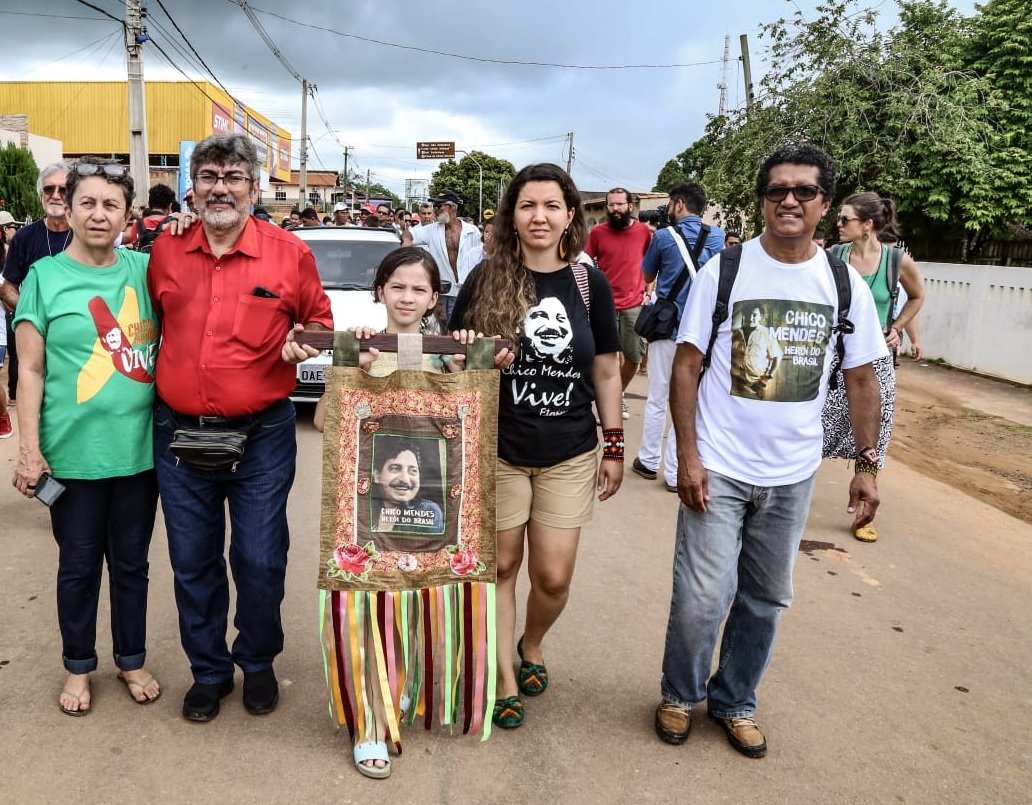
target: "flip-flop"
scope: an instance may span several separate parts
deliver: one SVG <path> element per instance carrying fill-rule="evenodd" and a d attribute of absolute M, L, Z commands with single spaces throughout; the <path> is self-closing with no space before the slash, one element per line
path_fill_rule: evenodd
<path fill-rule="evenodd" d="M 517 676 L 518 690 L 525 695 L 532 697 L 540 695 L 547 689 L 549 681 L 548 672 L 544 664 L 537 664 L 523 659 L 523 638 L 521 637 L 517 645 L 517 652 L 521 660 Z"/>
<path fill-rule="evenodd" d="M 152 675 L 143 683 L 131 681 L 124 675 L 124 672 L 118 672 L 117 677 L 126 687 L 130 697 L 137 705 L 148 705 L 157 701 L 161 696 L 162 691 L 160 689 L 157 695 L 152 698 L 147 698 L 145 692 L 143 700 L 138 699 L 132 690 L 137 687 L 142 694 L 144 689 L 157 679 Z"/>
<path fill-rule="evenodd" d="M 77 709 L 68 708 L 61 704 L 59 698 L 59 709 L 65 714 L 72 717 L 83 717 L 89 714 L 91 708 L 82 709 L 81 706 L 81 695 L 73 693 L 67 689 L 64 689 L 61 693 L 75 699 L 77 704 L 80 705 Z"/>
<path fill-rule="evenodd" d="M 386 742 L 382 741 L 367 741 L 354 744 L 354 759 L 356 768 L 360 774 L 375 779 L 387 779 L 391 773 L 391 763 Z M 386 765 L 382 767 L 364 765 L 364 761 L 375 761 L 378 760 L 385 761 Z"/>

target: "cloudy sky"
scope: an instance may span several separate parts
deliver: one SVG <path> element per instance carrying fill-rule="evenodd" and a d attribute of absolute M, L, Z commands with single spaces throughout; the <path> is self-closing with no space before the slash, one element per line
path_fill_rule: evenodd
<path fill-rule="evenodd" d="M 309 104 L 310 168 L 341 169 L 343 145 L 353 146 L 351 165 L 402 195 L 406 178 L 428 178 L 438 163 L 415 160 L 416 140 L 453 140 L 459 149 L 478 149 L 521 166 L 536 161 L 566 162 L 566 132 L 574 132 L 574 178 L 583 190 L 601 190 L 617 184 L 650 190 L 662 165 L 702 134 L 707 115 L 717 112 L 725 35 L 731 35 L 731 60 L 727 67 L 728 105 L 744 104 L 738 35 L 749 34 L 755 84 L 765 69 L 767 43 L 760 38 L 760 24 L 799 12 L 813 18 L 816 0 L 727 0 L 721 3 L 641 4 L 627 0 L 596 0 L 592 3 L 531 0 L 504 4 L 493 1 L 309 0 L 301 4 L 254 0 L 250 4 L 263 28 L 295 71 L 317 86 L 316 104 Z M 300 86 L 272 54 L 236 0 L 161 0 L 145 0 L 150 36 L 189 78 L 212 80 L 176 31 L 176 24 L 200 58 L 232 94 L 296 135 L 300 134 Z M 108 16 L 125 18 L 124 0 L 4 0 L 0 7 L 5 80 L 112 80 L 126 77 L 120 26 Z M 183 80 L 152 45 L 147 45 L 144 70 L 147 79 Z M 886 28 L 896 17 L 892 0 L 869 0 L 880 9 Z M 962 12 L 971 14 L 975 0 L 950 0 Z"/>

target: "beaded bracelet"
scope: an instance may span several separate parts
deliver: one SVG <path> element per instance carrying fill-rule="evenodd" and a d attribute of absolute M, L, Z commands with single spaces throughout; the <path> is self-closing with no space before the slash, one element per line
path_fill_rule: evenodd
<path fill-rule="evenodd" d="M 866 461 L 858 457 L 855 461 L 854 466 L 855 473 L 867 473 L 877 477 L 878 474 L 878 467 L 876 463 Z"/>
<path fill-rule="evenodd" d="M 607 460 L 624 462 L 624 428 L 603 429 L 603 452 L 602 459 Z"/>

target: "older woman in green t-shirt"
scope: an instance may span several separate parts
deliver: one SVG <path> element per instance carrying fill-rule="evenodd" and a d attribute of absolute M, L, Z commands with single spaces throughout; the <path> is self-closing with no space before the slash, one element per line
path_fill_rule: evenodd
<path fill-rule="evenodd" d="M 157 500 L 151 438 L 154 391 L 153 374 L 160 330 L 146 286 L 147 255 L 114 248 L 115 239 L 130 217 L 134 186 L 125 166 L 106 160 L 85 157 L 68 173 L 65 199 L 73 238 L 64 252 L 37 261 L 22 284 L 14 324 L 20 361 L 18 415 L 20 450 L 13 484 L 28 498 L 43 492 L 49 475 L 65 489 L 50 507 L 53 532 L 58 546 L 57 605 L 67 679 L 59 696 L 60 710 L 71 716 L 85 716 L 91 709 L 90 673 L 97 668 L 96 621 L 103 564 L 106 558 L 109 571 L 113 652 L 119 678 L 137 703 L 150 704 L 161 695 L 159 683 L 144 669 L 148 580 L 148 556 Z"/>

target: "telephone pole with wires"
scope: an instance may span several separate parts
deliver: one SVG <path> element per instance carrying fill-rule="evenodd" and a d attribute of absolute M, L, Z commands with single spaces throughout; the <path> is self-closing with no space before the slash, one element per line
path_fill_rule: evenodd
<path fill-rule="evenodd" d="M 134 182 L 137 199 L 145 199 L 149 188 L 149 156 L 147 141 L 145 88 L 143 74 L 143 63 L 142 44 L 150 40 L 143 22 L 146 13 L 141 9 L 141 0 L 126 0 L 125 38 L 127 55 L 127 67 L 130 174 Z"/>
<path fill-rule="evenodd" d="M 567 174 L 571 174 L 575 158 L 575 152 L 573 140 L 575 135 L 572 131 L 566 134 L 567 142 L 567 157 L 566 170 Z"/>

